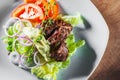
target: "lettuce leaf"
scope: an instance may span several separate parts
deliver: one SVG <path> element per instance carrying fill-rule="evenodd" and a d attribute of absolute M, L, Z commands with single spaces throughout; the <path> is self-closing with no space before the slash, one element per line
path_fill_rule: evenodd
<path fill-rule="evenodd" d="M 83 24 L 83 20 L 81 15 L 79 14 L 81 13 L 77 13 L 74 15 L 68 15 L 60 17 L 66 22 L 69 23 L 74 27 L 77 26 L 81 24 Z"/>
<path fill-rule="evenodd" d="M 45 80 L 57 80 L 57 73 L 58 73 L 60 69 L 65 67 L 69 64 L 68 61 L 62 62 L 52 61 L 50 62 L 49 62 L 46 64 L 45 65 L 34 68 L 31 69 L 32 74 L 34 74 L 39 78 L 43 78 Z"/>
<path fill-rule="evenodd" d="M 19 53 L 20 54 L 28 54 L 28 53 L 31 48 L 31 46 L 24 46 L 19 43 L 16 43 L 15 47 L 16 49 Z"/>
<path fill-rule="evenodd" d="M 8 29 L 8 33 L 9 35 L 13 35 L 14 34 L 13 30 L 13 26 L 10 26 Z"/>
<path fill-rule="evenodd" d="M 15 38 L 6 37 L 2 40 L 7 44 L 9 44 L 7 46 L 7 50 L 10 52 L 14 51 L 13 50 L 12 45 L 15 39 Z M 8 29 L 8 33 L 9 35 L 13 35 L 13 26 L 10 26 Z"/>
<path fill-rule="evenodd" d="M 42 66 L 35 68 L 34 68 L 30 71 L 38 77 L 38 78 L 42 78 L 46 80 L 56 80 L 56 72 L 57 74 L 59 70 L 59 66 L 57 62 L 50 62 Z"/>
<path fill-rule="evenodd" d="M 7 46 L 7 50 L 10 52 L 14 51 L 13 50 L 13 46 L 12 48 L 13 41 L 16 39 L 14 38 L 6 38 L 6 41 L 8 45 Z"/>
<path fill-rule="evenodd" d="M 79 40 L 76 42 L 75 43 L 75 38 L 72 32 L 67 38 L 65 42 L 66 42 L 69 52 L 69 55 L 72 56 L 78 47 L 81 47 L 85 45 L 85 40 Z"/>

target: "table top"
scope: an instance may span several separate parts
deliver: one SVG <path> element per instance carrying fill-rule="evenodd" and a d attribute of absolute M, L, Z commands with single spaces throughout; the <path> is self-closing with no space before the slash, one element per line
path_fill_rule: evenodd
<path fill-rule="evenodd" d="M 105 20 L 106 21 L 109 28 L 110 34 L 108 43 L 107 48 L 103 57 L 97 68 L 93 74 L 89 79 L 90 80 L 120 80 L 120 0 L 91 0 L 95 5 L 101 13 L 103 16 Z"/>

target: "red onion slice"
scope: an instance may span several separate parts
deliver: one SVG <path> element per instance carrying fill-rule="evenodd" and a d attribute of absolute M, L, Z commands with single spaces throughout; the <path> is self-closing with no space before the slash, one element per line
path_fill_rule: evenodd
<path fill-rule="evenodd" d="M 39 58 L 37 57 L 37 54 L 38 52 L 36 52 L 34 53 L 34 62 L 36 65 L 40 65 L 40 61 Z M 36 57 L 39 59 L 36 61 Z M 38 62 L 37 62 L 38 61 Z"/>
<path fill-rule="evenodd" d="M 22 28 L 25 27 L 32 27 L 32 25 L 30 21 L 28 20 L 22 19 L 21 21 L 20 19 L 16 17 L 13 17 L 9 19 L 4 26 L 5 34 L 10 37 L 13 37 L 19 34 L 20 32 L 21 30 L 22 32 Z M 13 32 L 14 34 L 13 35 L 9 35 L 7 31 L 9 30 L 7 29 L 11 26 L 15 26 L 13 28 Z M 18 30 L 16 33 L 15 29 Z M 24 24 L 27 23 L 27 26 Z"/>
<path fill-rule="evenodd" d="M 16 17 L 13 17 L 9 19 L 4 26 L 5 34 L 10 37 L 13 37 L 17 35 L 19 33 L 15 33 L 14 35 L 9 35 L 7 31 L 10 26 L 13 26 L 16 21 L 21 21 L 20 19 Z M 22 26 L 22 23 L 20 22 L 20 26 Z"/>
<path fill-rule="evenodd" d="M 37 65 L 41 66 L 45 64 L 47 63 L 45 62 L 46 63 L 41 63 L 39 57 L 37 55 L 38 51 L 34 53 L 34 63 Z M 37 62 L 36 60 L 37 57 Z"/>
<path fill-rule="evenodd" d="M 29 66 L 23 63 L 25 62 L 24 58 L 28 58 L 26 56 L 22 55 L 20 59 L 19 67 L 26 69 L 31 69 L 35 67 L 38 67 L 40 65 L 30 66 Z"/>
<path fill-rule="evenodd" d="M 26 56 L 22 55 L 20 59 L 20 64 L 18 65 L 22 68 L 27 69 L 31 69 L 35 67 L 41 66 L 45 64 L 46 64 L 46 62 L 42 64 L 40 64 L 40 60 L 38 56 L 37 55 L 38 52 L 35 52 L 34 55 L 34 60 L 35 66 L 31 66 L 31 67 L 26 65 L 25 63 L 24 65 L 25 60 L 24 62 L 24 58 L 28 58 Z M 37 58 L 37 62 L 36 60 Z"/>
<path fill-rule="evenodd" d="M 18 52 L 11 52 L 9 56 L 10 61 L 14 64 L 17 64 L 18 65 L 20 60 L 20 56 Z"/>
<path fill-rule="evenodd" d="M 29 38 L 28 38 L 24 36 L 21 36 L 18 38 L 18 42 L 24 46 L 29 46 L 33 45 L 32 39 L 31 41 Z M 26 43 L 25 41 L 26 39 Z"/>
<path fill-rule="evenodd" d="M 16 45 L 17 40 L 21 45 L 26 46 L 32 46 L 33 44 L 29 39 L 25 38 L 22 38 L 30 41 L 29 42 L 31 43 L 22 43 L 24 42 L 20 41 L 20 38 L 16 38 L 18 39 L 15 39 L 12 45 L 14 50 L 17 51 L 16 48 L 15 43 Z"/>
<path fill-rule="evenodd" d="M 23 25 L 21 21 L 17 21 L 16 23 L 14 23 L 14 27 L 13 27 L 13 33 L 17 34 L 20 33 L 20 31 L 22 31 Z M 16 33 L 15 29 L 18 30 Z M 21 27 L 19 28 L 19 27 Z M 14 29 L 14 28 L 16 28 Z"/>

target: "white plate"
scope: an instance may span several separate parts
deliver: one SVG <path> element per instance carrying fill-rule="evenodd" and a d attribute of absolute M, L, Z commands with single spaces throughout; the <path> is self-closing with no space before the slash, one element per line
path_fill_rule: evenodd
<path fill-rule="evenodd" d="M 86 23 L 85 21 L 86 26 L 85 29 L 76 28 L 74 31 L 78 40 L 78 38 L 85 39 L 87 43 L 84 47 L 83 47 L 77 50 L 77 51 L 73 57 L 72 57 L 70 66 L 67 69 L 61 70 L 59 74 L 58 75 L 58 80 L 87 80 L 87 79 L 95 69 L 100 61 L 105 51 L 109 36 L 109 31 L 107 26 L 103 18 L 96 8 L 90 1 L 91 0 L 59 0 L 59 1 L 65 12 L 72 14 L 76 12 L 80 12 L 84 17 L 87 21 Z M 1 40 L 0 42 L 0 80 L 39 80 L 34 76 L 29 73 L 21 69 L 9 62 L 7 52 L 3 42 Z M 7 20 L 6 16 L 11 12 L 12 6 L 18 4 L 18 3 L 14 2 L 18 0 L 2 0 L 0 3 L 0 37 L 4 35 L 3 33 L 4 33 L 2 26 L 5 20 Z"/>

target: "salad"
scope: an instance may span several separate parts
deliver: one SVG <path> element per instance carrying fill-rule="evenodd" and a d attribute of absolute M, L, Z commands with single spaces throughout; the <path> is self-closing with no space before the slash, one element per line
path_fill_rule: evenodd
<path fill-rule="evenodd" d="M 57 80 L 57 73 L 58 73 L 60 69 L 66 68 L 69 66 L 71 57 L 75 52 L 77 48 L 81 47 L 86 43 L 84 42 L 86 41 L 82 40 L 75 41 L 75 38 L 72 30 L 74 30 L 72 29 L 83 22 L 83 21 L 80 14 L 78 13 L 74 15 L 68 15 L 60 14 L 60 11 L 58 2 L 55 0 L 24 0 L 24 2 L 14 9 L 11 14 L 9 19 L 4 26 L 4 28 L 6 35 L 4 39 L 3 38 L 4 41 L 7 45 L 7 49 L 9 52 L 9 58 L 12 63 L 18 66 L 23 69 L 30 70 L 31 73 L 35 75 L 39 78 L 41 78 L 45 80 Z"/>

